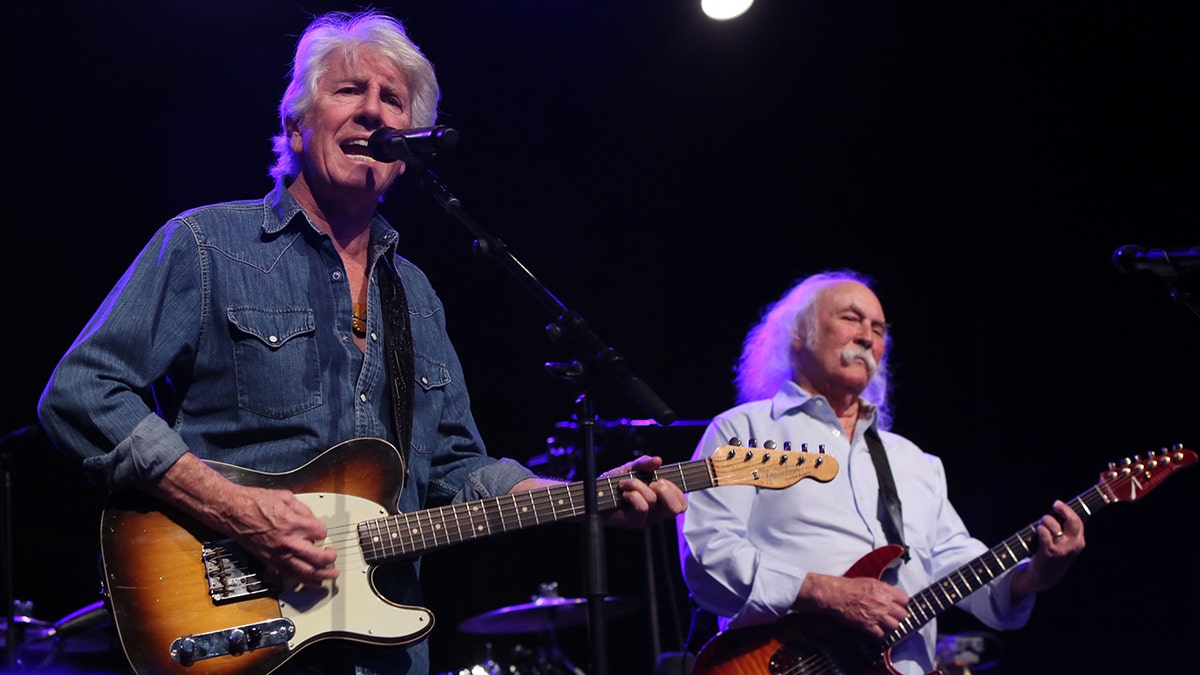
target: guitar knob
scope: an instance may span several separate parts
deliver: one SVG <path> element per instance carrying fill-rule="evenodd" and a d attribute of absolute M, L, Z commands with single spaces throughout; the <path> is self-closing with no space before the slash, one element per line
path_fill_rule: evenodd
<path fill-rule="evenodd" d="M 241 629 L 236 628 L 229 631 L 227 638 L 227 642 L 229 647 L 230 653 L 236 654 L 245 651 L 247 644 L 246 632 Z"/>
<path fill-rule="evenodd" d="M 263 633 L 262 629 L 258 626 L 249 626 L 246 631 L 247 643 L 251 648 L 255 648 L 261 645 Z"/>
<path fill-rule="evenodd" d="M 176 649 L 175 660 L 180 663 L 186 665 L 193 662 L 196 650 L 196 641 L 190 637 L 186 637 L 179 640 Z"/>

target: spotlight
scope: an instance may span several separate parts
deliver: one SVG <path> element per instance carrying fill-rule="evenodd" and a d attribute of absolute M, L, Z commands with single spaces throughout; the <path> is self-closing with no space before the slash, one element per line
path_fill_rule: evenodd
<path fill-rule="evenodd" d="M 701 8 L 705 15 L 714 20 L 727 20 L 735 18 L 744 13 L 752 4 L 754 0 L 701 0 Z"/>

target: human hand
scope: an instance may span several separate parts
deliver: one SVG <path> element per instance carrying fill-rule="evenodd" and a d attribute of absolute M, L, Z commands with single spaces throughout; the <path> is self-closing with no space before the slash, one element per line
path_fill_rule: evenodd
<path fill-rule="evenodd" d="M 657 478 L 648 484 L 636 477 L 637 473 L 652 473 L 663 465 L 662 458 L 657 456 L 643 456 L 604 473 L 599 478 L 605 478 L 629 475 L 618 484 L 622 494 L 621 507 L 604 515 L 604 524 L 618 527 L 639 528 L 674 517 L 687 509 L 687 502 L 683 492 L 672 482 L 664 478 Z"/>
<path fill-rule="evenodd" d="M 322 543 L 328 533 L 325 524 L 314 515 L 310 508 L 288 490 L 247 487 L 238 487 L 222 516 L 235 541 L 249 553 L 265 563 L 269 571 L 278 574 L 286 589 L 301 586 L 316 586 L 338 576 L 338 570 L 334 565 L 337 553 L 333 547 Z"/>
<path fill-rule="evenodd" d="M 851 627 L 861 630 L 877 638 L 881 638 L 897 628 L 908 615 L 907 606 L 910 597 L 900 589 L 873 578 L 852 578 L 827 575 L 810 572 L 805 576 L 795 605 L 796 609 L 804 611 L 817 611 L 829 614 Z"/>
<path fill-rule="evenodd" d="M 1040 544 L 1033 555 L 1024 580 L 1024 594 L 1048 589 L 1060 581 L 1072 563 L 1086 546 L 1083 521 L 1073 509 L 1059 499 L 1053 503 L 1053 513 L 1044 516 L 1036 529 Z"/>

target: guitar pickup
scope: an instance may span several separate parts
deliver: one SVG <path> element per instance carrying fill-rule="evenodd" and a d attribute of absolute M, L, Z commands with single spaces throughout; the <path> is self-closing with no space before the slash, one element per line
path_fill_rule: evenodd
<path fill-rule="evenodd" d="M 295 627 L 291 620 L 281 618 L 268 621 L 199 634 L 181 636 L 172 641 L 169 651 L 171 658 L 182 665 L 189 665 L 202 660 L 222 656 L 239 654 L 261 648 L 286 644 L 295 634 Z"/>

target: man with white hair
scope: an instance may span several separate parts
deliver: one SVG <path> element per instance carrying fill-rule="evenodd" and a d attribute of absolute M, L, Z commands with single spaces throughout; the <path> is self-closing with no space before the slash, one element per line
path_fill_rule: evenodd
<path fill-rule="evenodd" d="M 907 439 L 888 430 L 886 358 L 890 348 L 888 322 L 867 277 L 849 270 L 819 273 L 800 281 L 764 313 L 762 321 L 749 332 L 736 371 L 739 405 L 714 417 L 696 449 L 695 458 L 707 457 L 726 444 L 756 445 L 760 457 L 772 440 L 776 456 L 790 443 L 793 455 L 806 447 L 811 456 L 822 452 L 839 463 L 839 472 L 830 482 L 804 481 L 785 490 L 759 490 L 752 486 L 731 486 L 690 495 L 688 511 L 679 516 L 680 552 L 684 576 L 699 607 L 719 616 L 719 629 L 752 628 L 733 633 L 739 636 L 772 636 L 769 640 L 746 639 L 736 646 L 714 640 L 723 653 L 697 661 L 697 669 L 708 674 L 720 659 L 739 666 L 763 656 L 795 663 L 776 663 L 772 672 L 864 672 L 890 646 L 886 659 L 895 673 L 916 674 L 933 670 L 937 623 L 928 616 L 911 617 L 910 597 L 988 549 L 970 535 L 949 500 L 942 462 Z M 1039 543 L 1031 558 L 1016 565 L 957 604 L 997 630 L 1019 627 L 1027 621 L 1037 592 L 1055 585 L 1085 545 L 1083 523 L 1070 507 L 1057 500 L 1037 528 Z M 821 644 L 813 654 L 802 648 L 797 618 L 811 618 L 834 636 L 814 636 Z M 867 645 L 865 654 L 820 654 L 840 632 L 853 635 L 851 643 Z M 891 646 L 882 641 L 905 622 L 928 621 L 916 636 Z M 894 520 L 881 489 L 891 473 L 899 518 Z M 776 626 L 787 616 L 787 640 L 753 627 Z M 813 664 L 814 659 L 844 660 L 844 670 Z M 876 445 L 886 468 L 880 471 L 870 446 Z M 783 651 L 755 646 L 791 642 Z M 885 561 L 870 557 L 903 550 Z"/>
<path fill-rule="evenodd" d="M 501 532 L 503 505 L 517 518 L 527 509 L 545 520 L 558 513 L 548 495 L 563 485 L 513 461 L 488 455 L 475 421 L 459 358 L 447 332 L 444 306 L 423 272 L 398 253 L 399 234 L 377 210 L 385 194 L 406 169 L 405 161 L 380 162 L 368 151 L 368 139 L 381 130 L 433 125 L 440 91 L 431 65 L 396 18 L 369 10 L 317 16 L 298 41 L 290 83 L 281 101 L 273 190 L 263 198 L 206 205 L 183 212 L 158 229 L 56 367 L 39 403 L 39 419 L 60 450 L 77 459 L 90 480 L 122 495 L 146 493 L 157 500 L 161 513 L 182 513 L 194 524 L 175 528 L 157 518 L 145 529 L 140 505 L 104 531 L 131 530 L 103 552 L 119 634 L 137 672 L 233 672 L 424 675 L 431 668 L 425 637 L 433 622 L 420 607 L 419 556 L 402 553 L 463 540 L 474 531 Z M 621 505 L 604 514 L 606 524 L 636 528 L 675 515 L 686 507 L 682 492 L 667 479 L 643 482 L 634 474 L 617 482 Z M 613 478 L 660 468 L 661 457 L 642 457 L 608 474 Z M 378 518 L 382 514 L 434 512 L 412 522 Z M 187 540 L 190 531 L 211 531 L 213 544 Z M 273 592 L 278 602 L 254 600 Z M 167 532 L 158 542 L 148 532 Z"/>

